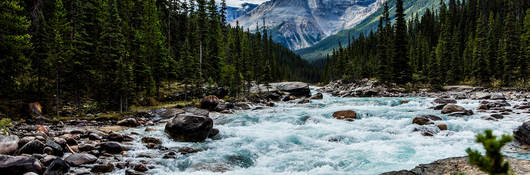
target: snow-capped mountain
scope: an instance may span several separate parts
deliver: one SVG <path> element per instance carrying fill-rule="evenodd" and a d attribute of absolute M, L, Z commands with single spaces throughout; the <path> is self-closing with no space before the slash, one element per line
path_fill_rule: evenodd
<path fill-rule="evenodd" d="M 331 35 L 335 34 L 340 31 L 354 27 L 382 6 L 384 0 L 272 0 L 264 3 L 242 16 L 231 22 L 231 25 L 235 25 L 236 21 L 244 28 L 256 29 L 256 25 L 262 26 L 264 20 L 275 41 L 281 43 L 293 50 L 309 47 Z"/>
<path fill-rule="evenodd" d="M 235 6 L 227 6 L 226 13 L 226 18 L 227 22 L 230 22 L 239 17 L 246 14 L 258 6 L 260 4 L 245 3 L 241 3 L 243 4 L 238 4 Z"/>

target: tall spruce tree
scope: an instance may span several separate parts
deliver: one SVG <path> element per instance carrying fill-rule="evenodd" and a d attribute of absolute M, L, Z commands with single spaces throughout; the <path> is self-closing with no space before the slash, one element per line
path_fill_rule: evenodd
<path fill-rule="evenodd" d="M 395 77 L 395 82 L 400 84 L 404 84 L 410 82 L 412 74 L 411 69 L 409 63 L 409 59 L 407 51 L 408 47 L 407 30 L 404 11 L 403 6 L 403 0 L 397 0 L 396 9 L 396 15 L 395 34 L 393 42 L 393 53 L 392 66 L 397 69 L 394 69 L 393 74 Z"/>

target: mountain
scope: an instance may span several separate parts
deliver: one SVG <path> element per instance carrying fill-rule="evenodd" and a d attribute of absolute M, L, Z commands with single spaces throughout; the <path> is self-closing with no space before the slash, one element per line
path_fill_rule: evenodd
<path fill-rule="evenodd" d="M 331 35 L 343 30 L 352 28 L 364 20 L 380 8 L 385 0 L 272 0 L 262 4 L 246 14 L 229 23 L 234 26 L 237 20 L 240 26 L 254 30 L 258 26 L 263 27 L 263 21 L 265 21 L 266 26 L 272 34 L 273 40 L 293 50 L 296 50 L 310 47 L 315 44 Z"/>
<path fill-rule="evenodd" d="M 356 26 L 350 29 L 344 30 L 337 33 L 326 38 L 314 45 L 310 47 L 302 49 L 296 51 L 301 57 L 307 60 L 312 61 L 323 58 L 325 58 L 327 54 L 331 52 L 333 48 L 338 48 L 339 42 L 345 44 L 348 42 L 348 36 L 357 37 L 360 33 L 364 33 L 366 36 L 371 31 L 377 30 L 378 21 L 384 9 L 380 8 L 366 18 Z M 440 1 L 430 0 L 404 0 L 404 6 L 406 15 L 409 20 L 414 14 L 421 15 L 428 9 L 438 9 L 440 5 Z M 388 0 L 391 12 L 391 18 L 394 18 L 395 5 L 396 1 L 394 0 Z"/>
<path fill-rule="evenodd" d="M 227 22 L 230 22 L 240 17 L 241 16 L 246 14 L 258 6 L 260 4 L 246 3 L 242 3 L 242 4 L 234 6 L 227 6 L 226 13 L 226 18 Z"/>

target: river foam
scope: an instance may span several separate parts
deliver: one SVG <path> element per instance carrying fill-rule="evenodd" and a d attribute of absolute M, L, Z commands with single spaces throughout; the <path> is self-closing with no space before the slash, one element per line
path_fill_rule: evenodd
<path fill-rule="evenodd" d="M 497 122 L 480 119 L 487 113 L 481 113 L 465 117 L 450 117 L 428 108 L 433 106 L 433 99 L 429 98 L 345 98 L 335 97 L 325 94 L 323 100 L 313 100 L 307 104 L 279 103 L 276 107 L 259 110 L 238 111 L 234 114 L 209 114 L 215 121 L 214 127 L 221 131 L 219 135 L 202 143 L 182 143 L 171 141 L 163 132 L 163 125 L 158 126 L 156 132 L 143 132 L 143 128 L 132 129 L 125 132 L 137 132 L 142 135 L 135 137 L 152 136 L 162 138 L 164 146 L 172 150 L 184 147 L 200 148 L 205 151 L 187 155 L 178 155 L 176 159 L 161 159 L 163 152 L 156 150 L 149 150 L 139 143 L 135 143 L 136 147 L 127 153 L 134 155 L 142 153 L 156 154 L 158 158 L 148 159 L 148 162 L 155 162 L 157 168 L 149 171 L 154 174 L 326 174 L 348 174 L 371 175 L 385 172 L 412 168 L 418 165 L 449 157 L 464 156 L 466 148 L 481 149 L 480 145 L 474 143 L 475 135 L 486 129 L 493 129 L 495 135 L 512 134 L 513 130 L 528 118 L 528 114 L 512 114 Z M 442 117 L 444 121 L 438 121 L 448 125 L 448 130 L 440 132 L 432 137 L 426 137 L 417 132 L 413 132 L 416 125 L 411 124 L 414 117 L 427 114 L 432 114 Z M 351 122 L 336 120 L 330 116 L 338 110 L 355 110 L 361 118 Z M 461 100 L 457 103 L 467 109 L 476 109 L 480 101 L 470 100 Z M 506 153 L 509 155 L 530 160 L 530 154 Z M 401 100 L 406 100 L 410 103 L 400 104 Z M 438 129 L 432 126 L 433 131 Z M 509 102 L 513 105 L 517 102 Z"/>

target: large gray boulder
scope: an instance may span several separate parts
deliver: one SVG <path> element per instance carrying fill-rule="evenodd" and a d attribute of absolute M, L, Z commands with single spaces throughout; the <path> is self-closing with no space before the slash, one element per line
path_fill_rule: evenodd
<path fill-rule="evenodd" d="M 213 120 L 206 116 L 202 116 L 191 114 L 180 114 L 168 121 L 165 127 L 165 132 L 173 139 L 180 142 L 201 142 L 205 140 L 211 132 L 213 125 Z"/>
<path fill-rule="evenodd" d="M 523 125 L 519 126 L 514 132 L 514 136 L 517 141 L 522 144 L 529 145 L 530 145 L 530 121 L 526 121 L 528 122 L 523 123 Z"/>
<path fill-rule="evenodd" d="M 279 83 L 274 83 L 270 85 L 273 86 L 277 89 L 288 93 L 291 95 L 299 97 L 310 97 L 310 95 L 311 95 L 309 86 L 307 83 L 299 82 L 283 82 Z"/>
<path fill-rule="evenodd" d="M 12 156 L 0 155 L 0 174 L 11 175 L 21 175 L 28 172 L 33 172 L 39 174 L 42 172 L 42 166 L 38 160 L 37 159 L 23 156 Z"/>
<path fill-rule="evenodd" d="M 18 148 L 19 137 L 17 136 L 4 136 L 0 135 L 0 154 L 8 155 L 12 154 L 16 152 Z"/>
<path fill-rule="evenodd" d="M 451 104 L 449 104 L 444 106 L 441 112 L 443 114 L 458 113 L 464 115 L 473 115 L 473 112 L 471 110 L 467 110 L 463 107 L 457 105 Z"/>

